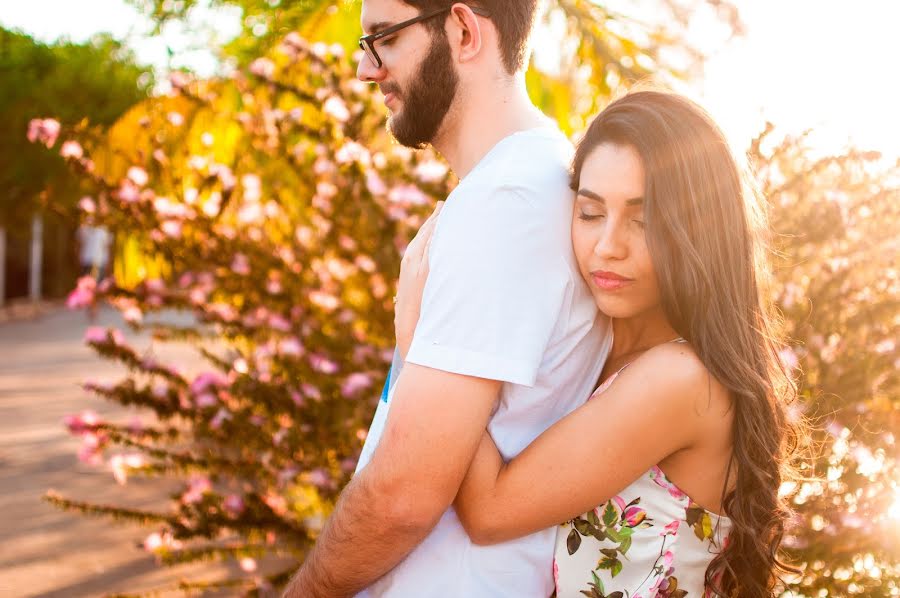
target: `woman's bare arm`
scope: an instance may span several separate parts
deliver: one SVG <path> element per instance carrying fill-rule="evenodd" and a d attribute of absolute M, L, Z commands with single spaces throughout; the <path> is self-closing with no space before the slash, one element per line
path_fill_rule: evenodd
<path fill-rule="evenodd" d="M 465 529 L 476 543 L 491 544 L 519 537 L 562 523 L 607 501 L 652 467 L 679 450 L 691 446 L 702 427 L 702 418 L 720 416 L 697 408 L 698 398 L 706 399 L 709 389 L 709 373 L 687 345 L 665 344 L 650 350 L 625 369 L 605 391 L 547 430 L 508 464 L 504 463 L 490 436 L 485 434 L 456 498 L 454 506 Z"/>

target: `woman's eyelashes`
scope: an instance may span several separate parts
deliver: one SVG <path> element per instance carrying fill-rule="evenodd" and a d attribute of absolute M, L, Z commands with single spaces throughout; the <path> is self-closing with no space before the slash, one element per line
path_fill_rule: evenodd
<path fill-rule="evenodd" d="M 579 219 L 586 221 L 593 221 L 598 219 L 605 218 L 605 214 L 601 213 L 595 214 L 589 214 L 583 211 L 584 210 L 579 210 Z"/>
<path fill-rule="evenodd" d="M 596 213 L 592 214 L 580 209 L 578 215 L 578 219 L 585 221 L 594 221 L 606 218 L 606 213 Z M 639 219 L 632 219 L 630 222 L 635 225 L 638 229 L 643 230 L 645 225 L 643 221 Z"/>

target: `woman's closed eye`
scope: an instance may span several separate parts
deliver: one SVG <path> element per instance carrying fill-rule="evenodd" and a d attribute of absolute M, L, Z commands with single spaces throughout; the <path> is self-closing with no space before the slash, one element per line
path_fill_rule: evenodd
<path fill-rule="evenodd" d="M 579 210 L 579 219 L 586 221 L 592 221 L 604 218 L 606 217 L 606 214 L 601 212 L 595 213 L 588 213 L 583 210 Z"/>

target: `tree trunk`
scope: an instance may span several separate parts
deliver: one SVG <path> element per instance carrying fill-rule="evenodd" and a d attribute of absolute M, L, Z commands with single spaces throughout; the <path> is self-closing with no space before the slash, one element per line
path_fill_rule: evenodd
<path fill-rule="evenodd" d="M 41 214 L 37 213 L 33 216 L 32 227 L 29 279 L 29 294 L 31 301 L 38 302 L 41 298 L 41 276 L 43 241 L 43 220 Z"/>

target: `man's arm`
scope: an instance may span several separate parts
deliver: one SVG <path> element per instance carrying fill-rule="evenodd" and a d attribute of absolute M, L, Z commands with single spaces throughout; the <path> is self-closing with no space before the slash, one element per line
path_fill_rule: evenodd
<path fill-rule="evenodd" d="M 354 595 L 387 573 L 424 539 L 453 501 L 487 424 L 501 386 L 499 381 L 455 374 L 407 363 L 400 374 L 383 436 L 370 462 L 346 487 L 315 546 L 285 591 L 285 598 L 332 598 Z"/>

